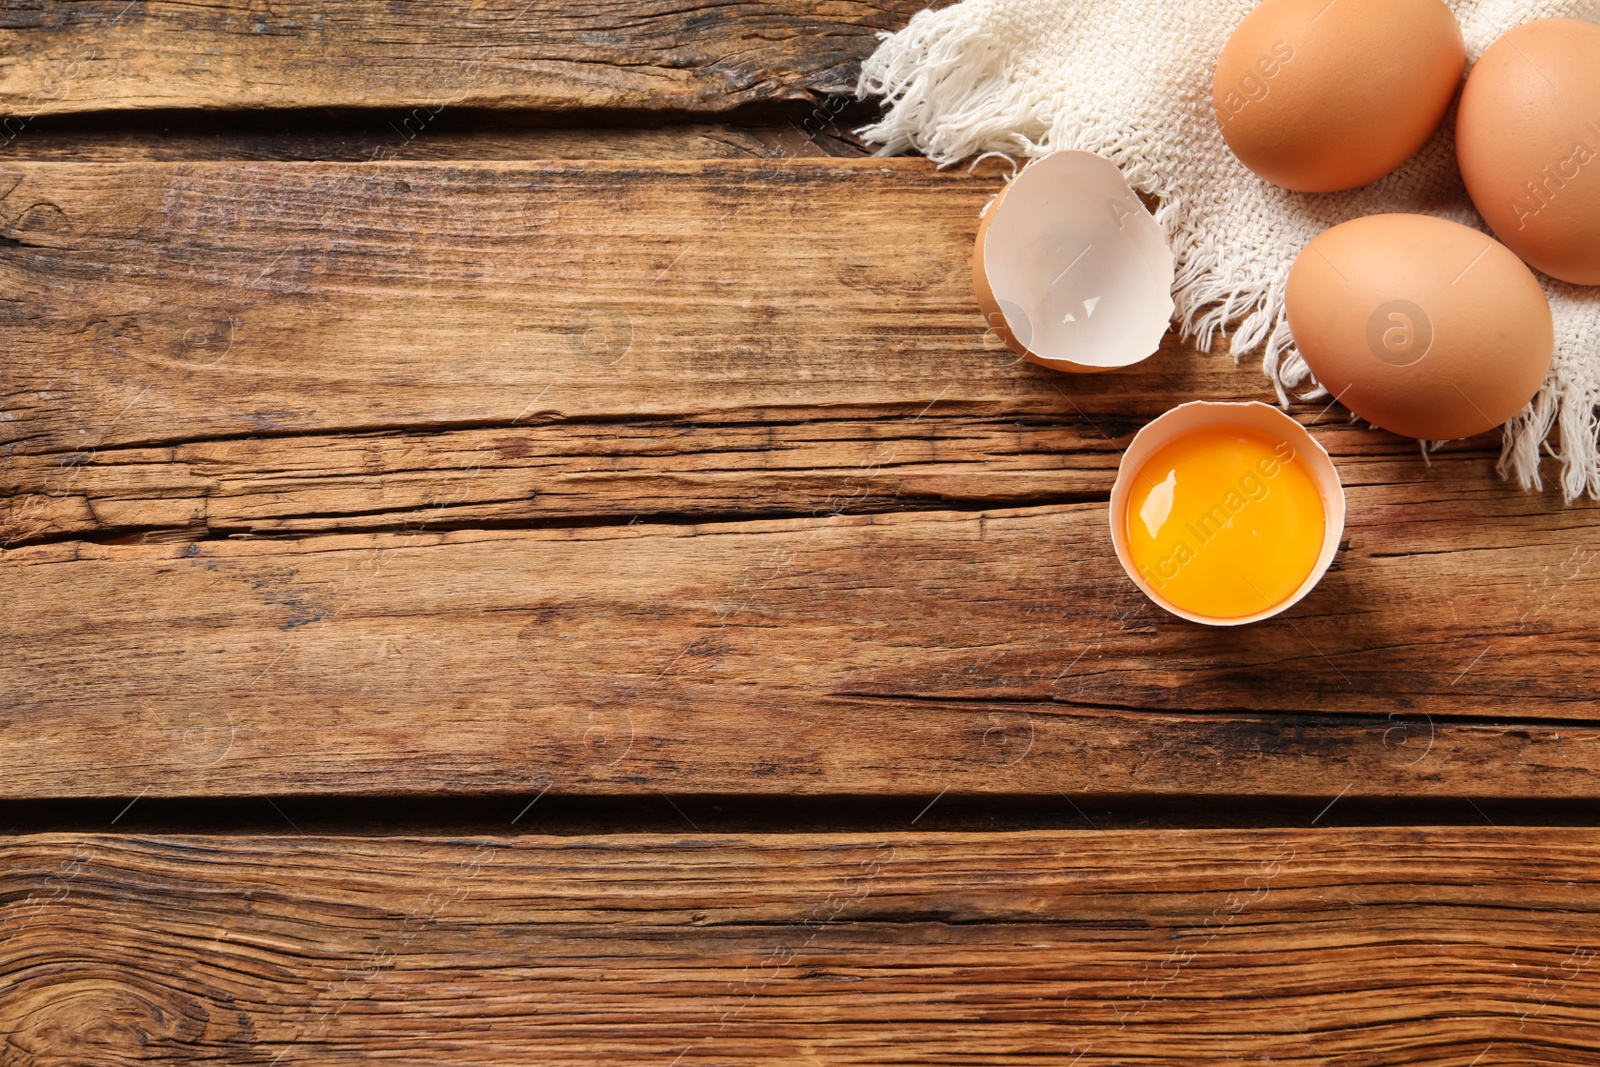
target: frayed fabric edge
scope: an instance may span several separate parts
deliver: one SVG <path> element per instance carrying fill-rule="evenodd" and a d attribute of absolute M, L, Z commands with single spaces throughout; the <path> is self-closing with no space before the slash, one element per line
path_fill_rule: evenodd
<path fill-rule="evenodd" d="M 1283 282 L 1226 264 L 1213 238 L 1199 232 L 1187 216 L 1181 195 L 1141 163 L 1141 146 L 1120 129 L 1053 124 L 1041 117 L 1047 101 L 1012 79 L 1005 46 L 985 29 L 984 11 L 969 0 L 953 8 L 920 11 L 900 32 L 880 34 L 880 47 L 864 62 L 856 96 L 882 98 L 887 111 L 881 120 L 856 131 L 886 156 L 916 150 L 943 168 L 982 154 L 1032 157 L 1067 148 L 1097 152 L 1118 164 L 1132 187 L 1161 199 L 1155 217 L 1177 256 L 1174 321 L 1183 337 L 1210 353 L 1219 338 L 1228 338 L 1233 361 L 1260 352 L 1261 366 L 1281 405 L 1328 396 L 1294 346 L 1287 319 Z M 1547 453 L 1560 463 L 1560 487 L 1569 505 L 1586 495 L 1600 501 L 1600 397 L 1570 396 L 1553 374 L 1526 408 L 1505 425 L 1497 473 L 1530 491 L 1542 491 L 1541 461 Z M 1559 428 L 1554 446 L 1549 438 Z"/>

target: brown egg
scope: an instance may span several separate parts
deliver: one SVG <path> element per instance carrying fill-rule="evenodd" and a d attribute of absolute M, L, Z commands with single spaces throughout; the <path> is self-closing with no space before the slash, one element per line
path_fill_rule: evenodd
<path fill-rule="evenodd" d="M 1227 144 L 1250 170 L 1275 185 L 1302 192 L 1327 192 L 1360 187 L 1387 175 L 1416 153 L 1438 127 L 1460 83 L 1465 57 L 1460 27 L 1442 0 L 1265 0 L 1235 29 L 1218 62 L 1213 92 L 1214 109 Z"/>
<path fill-rule="evenodd" d="M 1393 433 L 1426 440 L 1447 440 L 1472 436 L 1504 423 L 1518 413 L 1544 383 L 1553 357 L 1554 339 L 1550 306 L 1536 277 L 1512 252 L 1489 236 L 1455 222 L 1428 216 L 1393 214 L 1360 218 L 1326 231 L 1307 245 L 1290 271 L 1287 290 L 1288 317 L 1297 347 L 1320 383 L 1353 413 Z"/>
<path fill-rule="evenodd" d="M 1457 124 L 1457 153 L 1462 173 L 1475 205 L 1498 237 L 1531 266 L 1559 279 L 1582 285 L 1600 285 L 1600 25 L 1574 19 L 1545 19 L 1509 30 L 1484 53 L 1464 88 Z"/>

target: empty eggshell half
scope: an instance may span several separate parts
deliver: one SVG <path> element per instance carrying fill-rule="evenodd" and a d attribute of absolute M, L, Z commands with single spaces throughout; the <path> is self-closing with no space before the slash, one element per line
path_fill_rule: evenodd
<path fill-rule="evenodd" d="M 974 262 L 974 283 L 978 302 L 992 330 L 1012 349 L 1038 365 L 1063 371 L 1096 372 L 1134 365 L 1157 351 L 1173 314 L 1174 257 L 1156 222 L 1112 162 L 1093 153 L 1066 150 L 1030 162 L 991 205 L 979 227 Z"/>

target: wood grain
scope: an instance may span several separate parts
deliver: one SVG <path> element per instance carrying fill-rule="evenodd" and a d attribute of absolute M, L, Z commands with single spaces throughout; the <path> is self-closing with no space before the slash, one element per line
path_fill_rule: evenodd
<path fill-rule="evenodd" d="M 67 467 L 61 455 L 14 452 L 6 471 L 7 508 L 0 512 L 0 541 L 15 546 L 43 540 L 129 536 L 183 540 L 237 534 L 414 529 L 515 522 L 652 521 L 675 518 L 769 517 L 956 506 L 979 502 L 1022 504 L 1105 497 L 1118 458 L 1112 444 L 1074 421 L 927 415 L 921 419 L 818 418 L 703 424 L 662 419 L 619 422 L 551 420 L 461 431 L 291 435 L 98 450 Z"/>
<path fill-rule="evenodd" d="M 1495 529 L 1495 547 L 1406 553 L 1357 529 L 1339 567 L 1296 612 L 1240 634 L 1189 627 L 1142 600 L 1115 569 L 1101 504 L 968 512 L 938 512 L 711 524 L 338 535 L 135 545 L 64 543 L 9 551 L 0 578 L 14 611 L 0 618 L 7 745 L 0 752 L 0 790 L 10 796 L 327 792 L 562 792 L 959 793 L 1095 792 L 1550 796 L 1595 795 L 1591 612 L 1598 569 L 1536 523 Z M 1426 523 L 1414 498 L 1396 505 Z M 1490 717 L 1452 727 L 1452 716 Z"/>
<path fill-rule="evenodd" d="M 998 166 L 944 174 L 917 160 L 796 158 L 861 153 L 836 127 L 863 55 L 922 4 L 816 0 L 724 6 L 341 3 L 72 0 L 0 10 L 0 715 L 0 800 L 162 799 L 162 811 L 335 795 L 527 809 L 543 797 L 654 798 L 678 812 L 763 797 L 918 810 L 970 796 L 1056 808 L 1091 795 L 1160 804 L 1168 819 L 1198 798 L 1247 798 L 1265 814 L 1341 800 L 1597 799 L 1598 510 L 1515 491 L 1494 478 L 1492 441 L 1457 443 L 1424 465 L 1410 444 L 1352 426 L 1318 402 L 1293 408 L 1338 461 L 1351 495 L 1346 544 L 1323 587 L 1282 620 L 1222 635 L 1180 624 L 1138 597 L 1111 560 L 1103 507 L 1120 449 L 1146 419 L 1185 399 L 1268 399 L 1257 373 L 1176 341 L 1132 373 L 1074 380 L 1022 365 L 984 333 L 966 279 L 978 208 L 1001 186 Z M 1522 827 L 915 833 L 701 834 L 600 835 L 512 836 L 311 837 L 295 836 L 58 833 L 0 837 L 0 1067 L 87 1063 L 967 1064 L 1397 1066 L 1600 1065 L 1600 831 Z"/>
<path fill-rule="evenodd" d="M 698 423 L 686 419 L 576 420 L 545 416 L 502 426 L 461 430 L 299 434 L 93 449 L 65 454 L 13 451 L 6 466 L 0 542 L 11 547 L 67 539 L 185 542 L 214 537 L 362 531 L 403 531 L 509 525 L 710 521 L 1058 504 L 1107 500 L 1127 435 L 1105 438 L 1077 416 L 831 417 L 821 410 L 814 419 L 776 411 L 770 419 Z M 1326 420 L 1313 430 L 1340 461 L 1342 478 L 1357 492 L 1386 505 L 1409 493 L 1433 499 L 1410 517 L 1384 507 L 1375 516 L 1392 546 L 1415 550 L 1462 517 L 1549 523 L 1553 533 L 1576 528 L 1593 509 L 1563 510 L 1546 498 L 1511 491 L 1491 473 L 1495 454 L 1471 443 L 1453 445 L 1424 463 L 1413 443 Z"/>
<path fill-rule="evenodd" d="M 479 0 L 444 10 L 425 4 L 356 0 L 330 5 L 304 0 L 280 0 L 269 6 L 235 0 L 198 4 L 152 0 L 66 0 L 43 5 L 13 5 L 0 21 L 0 110 L 12 117 L 6 134 L 23 133 L 33 115 L 102 110 L 168 109 L 381 108 L 393 110 L 397 120 L 423 129 L 445 108 L 565 109 L 576 108 L 639 108 L 720 113 L 751 102 L 814 98 L 853 91 L 858 63 L 873 49 L 877 31 L 900 28 L 922 4 L 903 0 L 878 5 L 851 0 L 756 0 L 735 5 L 634 2 L 528 4 L 525 0 Z"/>
<path fill-rule="evenodd" d="M 1343 467 L 1352 503 L 1347 545 L 1333 574 L 1294 614 L 1238 635 L 1179 624 L 1136 596 L 1111 559 L 1102 507 L 1119 448 L 1144 419 L 1185 398 L 1267 396 L 1255 373 L 1176 343 L 1134 372 L 1082 380 L 1022 366 L 985 339 L 964 278 L 975 218 L 998 176 L 940 173 L 915 160 L 746 163 L 49 165 L 9 168 L 1 323 L 18 356 L 3 363 L 6 588 L 3 787 L 9 797 L 354 792 L 636 792 L 889 793 L 1083 791 L 1163 794 L 1593 796 L 1595 512 L 1503 486 L 1481 441 L 1424 463 L 1401 442 L 1351 427 L 1316 404 L 1298 409 Z"/>
<path fill-rule="evenodd" d="M 1226 395 L 1262 395 L 1259 380 L 1174 346 L 1145 370 L 1084 383 L 1069 400 L 985 335 L 965 278 L 978 209 L 1001 184 L 999 174 L 940 173 L 921 160 L 795 160 L 441 164 L 28 164 L 7 168 L 0 183 L 0 235 L 16 243 L 0 261 L 8 294 L 0 315 L 18 356 L 6 363 L 3 440 L 31 452 L 336 430 L 463 428 L 542 418 L 692 417 L 700 421 L 749 420 L 755 411 L 916 414 L 937 399 L 941 410 L 1007 414 L 1123 411 L 1110 436 L 1170 395 L 1222 384 Z M 920 220 L 908 237 L 902 219 Z"/>
<path fill-rule="evenodd" d="M 0 846 L 0 1026 L 10 1064 L 224 1061 L 232 1063 L 469 1062 L 748 1064 L 1117 1064 L 1274 1063 L 1300 1067 L 1600 1064 L 1599 838 L 1593 830 L 1372 829 L 1055 833 L 421 839 L 48 835 L 15 839 Z"/>

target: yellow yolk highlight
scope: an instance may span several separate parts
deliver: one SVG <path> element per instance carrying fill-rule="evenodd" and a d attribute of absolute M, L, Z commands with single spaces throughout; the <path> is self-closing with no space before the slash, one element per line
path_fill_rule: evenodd
<path fill-rule="evenodd" d="M 1134 565 L 1160 598 L 1193 614 L 1220 619 L 1240 618 L 1273 608 L 1293 596 L 1315 569 L 1325 538 L 1326 514 L 1319 486 L 1289 443 L 1249 430 L 1218 427 L 1187 434 L 1157 450 L 1135 475 L 1125 520 L 1129 552 Z"/>

